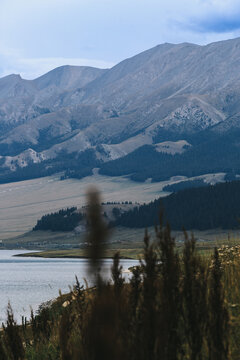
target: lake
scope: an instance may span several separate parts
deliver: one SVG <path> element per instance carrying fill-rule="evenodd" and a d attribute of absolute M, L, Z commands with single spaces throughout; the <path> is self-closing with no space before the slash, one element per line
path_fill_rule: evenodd
<path fill-rule="evenodd" d="M 75 275 L 77 275 L 80 283 L 84 283 L 83 278 L 89 279 L 89 285 L 91 284 L 88 273 L 88 261 L 85 259 L 50 259 L 18 257 L 14 257 L 14 255 L 28 252 L 23 250 L 0 250 L 0 324 L 6 320 L 6 309 L 9 300 L 16 318 L 19 323 L 22 315 L 29 317 L 31 310 L 31 306 L 35 312 L 40 304 L 57 297 L 61 288 L 62 293 L 69 291 L 69 286 L 73 285 L 75 281 Z M 104 261 L 103 269 L 105 277 L 110 278 L 110 269 L 112 264 L 112 260 L 108 259 Z M 120 260 L 124 270 L 137 264 L 135 260 Z M 125 273 L 125 277 L 130 276 Z"/>

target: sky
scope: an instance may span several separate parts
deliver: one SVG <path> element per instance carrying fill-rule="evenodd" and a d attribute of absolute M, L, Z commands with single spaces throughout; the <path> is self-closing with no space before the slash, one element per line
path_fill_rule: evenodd
<path fill-rule="evenodd" d="M 189 42 L 203 45 L 211 42 L 234 38 L 240 36 L 240 0 L 235 0 L 0 0 L 0 77 L 13 73 L 18 74 L 27 79 L 35 78 L 58 66 L 65 65 L 82 65 L 108 68 L 129 57 L 162 43 L 168 42 L 172 43 Z"/>

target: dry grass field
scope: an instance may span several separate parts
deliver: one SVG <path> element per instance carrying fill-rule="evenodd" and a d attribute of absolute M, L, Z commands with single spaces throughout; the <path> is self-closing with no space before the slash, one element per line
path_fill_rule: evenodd
<path fill-rule="evenodd" d="M 0 185 L 0 240 L 14 238 L 22 235 L 30 231 L 38 219 L 44 214 L 56 211 L 62 208 L 74 206 L 80 207 L 84 205 L 86 200 L 86 191 L 91 186 L 96 186 L 101 192 L 102 202 L 115 202 L 129 201 L 141 203 L 148 202 L 160 196 L 168 195 L 162 191 L 164 186 L 181 180 L 181 177 L 176 177 L 168 181 L 156 183 L 147 182 L 143 183 L 134 182 L 125 177 L 112 177 L 99 175 L 95 174 L 80 180 L 76 179 L 68 179 L 60 182 L 60 175 Z M 129 238 L 136 238 L 136 234 L 144 233 L 141 229 L 137 231 L 119 230 L 113 237 L 118 240 Z M 213 239 L 217 233 L 218 238 L 222 236 L 226 239 L 228 233 L 216 230 L 208 232 L 200 233 L 199 238 L 204 237 L 204 239 Z M 38 241 L 38 237 L 42 242 L 42 234 L 30 234 L 25 238 L 19 241 Z M 57 237 L 61 243 L 65 243 L 66 238 L 66 234 L 58 234 Z M 47 234 L 51 242 L 55 242 L 56 234 Z M 208 181 L 212 180 L 212 175 L 205 176 Z M 70 241 L 77 242 L 75 238 Z M 67 237 L 71 238 L 70 233 Z"/>
<path fill-rule="evenodd" d="M 39 252 L 35 253 L 28 252 L 22 256 L 29 256 L 49 258 L 60 258 L 64 257 L 69 258 L 84 258 L 88 256 L 86 252 L 85 246 L 81 246 L 86 240 L 85 234 L 84 233 L 77 235 L 73 233 L 57 233 L 39 231 L 35 232 L 30 232 L 19 237 L 7 240 L 8 246 L 16 244 L 16 242 L 24 248 L 35 249 L 39 249 Z M 145 229 L 133 229 L 121 227 L 118 227 L 111 230 L 111 232 L 105 256 L 111 259 L 118 250 L 121 258 L 140 259 L 143 255 L 143 249 L 144 245 L 143 240 Z M 212 255 L 215 247 L 220 248 L 225 245 L 236 247 L 240 245 L 240 231 L 231 231 L 231 233 L 218 229 L 208 231 L 194 231 L 194 236 L 197 240 L 196 245 L 196 250 L 204 256 Z M 173 231 L 172 234 L 176 240 L 176 247 L 179 252 L 182 253 L 185 238 L 183 232 L 179 231 Z M 152 227 L 147 230 L 151 240 L 155 240 L 155 229 Z M 29 246 L 29 242 L 33 243 L 42 244 L 39 246 Z M 60 248 L 63 244 L 68 245 L 65 249 Z M 79 246 L 80 245 L 80 248 L 73 248 L 73 247 Z"/>
<path fill-rule="evenodd" d="M 97 186 L 102 195 L 102 201 L 137 201 L 141 203 L 151 201 L 157 197 L 166 194 L 161 191 L 166 182 L 158 183 L 136 183 L 124 177 L 110 177 L 98 175 L 94 175 L 80 180 L 76 179 L 69 179 L 62 181 L 59 180 L 59 176 L 46 177 L 14 183 L 0 185 L 0 240 L 20 235 L 32 229 L 36 222 L 42 215 L 67 207 L 75 206 L 80 207 L 85 204 L 85 195 L 88 188 L 92 185 Z"/>

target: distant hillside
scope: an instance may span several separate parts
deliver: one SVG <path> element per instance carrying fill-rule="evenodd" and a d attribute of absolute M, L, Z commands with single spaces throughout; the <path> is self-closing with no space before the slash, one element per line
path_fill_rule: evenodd
<path fill-rule="evenodd" d="M 158 199 L 148 204 L 137 207 L 119 216 L 113 225 L 118 226 L 118 225 L 135 228 L 146 227 L 159 224 L 159 214 L 163 210 L 163 220 L 165 224 L 167 220 L 173 229 L 191 229 L 202 230 L 218 228 L 229 229 L 239 228 L 240 210 L 240 181 L 232 181 L 234 182 L 221 183 L 216 185 L 183 190 L 172 194 L 164 198 Z"/>
<path fill-rule="evenodd" d="M 66 171 L 66 176 L 82 177 L 88 175 L 94 167 L 101 167 L 100 173 L 115 175 L 127 175 L 140 182 L 150 178 L 156 181 L 179 175 L 191 177 L 209 173 L 220 172 L 240 174 L 240 140 L 240 79 L 237 75 L 240 71 L 240 37 L 201 46 L 187 43 L 177 44 L 162 44 L 123 61 L 110 69 L 98 69 L 89 67 L 63 66 L 53 70 L 35 80 L 24 80 L 18 75 L 13 74 L 0 79 L 0 183 L 45 175 L 59 171 Z M 72 156 L 78 158 L 86 158 L 90 152 L 94 153 L 89 164 L 68 160 Z"/>
<path fill-rule="evenodd" d="M 187 189 L 192 188 L 198 188 L 204 186 L 208 186 L 209 184 L 202 179 L 198 179 L 196 180 L 182 181 L 180 182 L 164 186 L 162 190 L 168 192 L 178 192 L 178 191 Z"/>
<path fill-rule="evenodd" d="M 41 230 L 44 231 L 50 230 L 53 231 L 72 231 L 79 223 L 83 218 L 83 215 L 79 212 L 78 212 L 76 207 L 71 207 L 73 208 L 62 209 L 57 212 L 45 215 L 39 220 L 38 219 L 37 223 L 33 229 L 33 231 Z"/>
<path fill-rule="evenodd" d="M 211 173 L 224 172 L 228 173 L 233 172 L 240 174 L 240 146 L 237 145 L 240 137 L 240 129 L 236 131 L 216 136 L 208 132 L 204 132 L 196 136 L 189 137 L 189 141 L 195 145 L 182 153 L 172 154 L 164 152 L 158 152 L 153 145 L 146 145 L 119 159 L 105 163 L 101 165 L 100 173 L 105 175 L 116 176 L 125 175 L 129 174 L 132 179 L 136 181 L 144 181 L 150 177 L 154 181 L 161 181 L 166 180 L 173 176 L 181 175 L 191 177 Z"/>

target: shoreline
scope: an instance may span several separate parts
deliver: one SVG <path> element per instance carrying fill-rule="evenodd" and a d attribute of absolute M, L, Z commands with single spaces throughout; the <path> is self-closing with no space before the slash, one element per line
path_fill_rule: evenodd
<path fill-rule="evenodd" d="M 87 256 L 83 255 L 79 255 L 57 254 L 49 254 L 49 252 L 48 251 L 44 252 L 38 252 L 34 253 L 30 252 L 28 253 L 12 255 L 15 257 L 29 257 L 42 258 L 51 259 L 49 258 L 58 259 L 83 259 L 87 260 L 90 258 Z M 120 259 L 131 260 L 138 260 L 134 257 L 124 256 L 120 255 Z M 112 259 L 114 255 L 110 255 L 108 256 L 103 257 L 103 259 Z"/>

